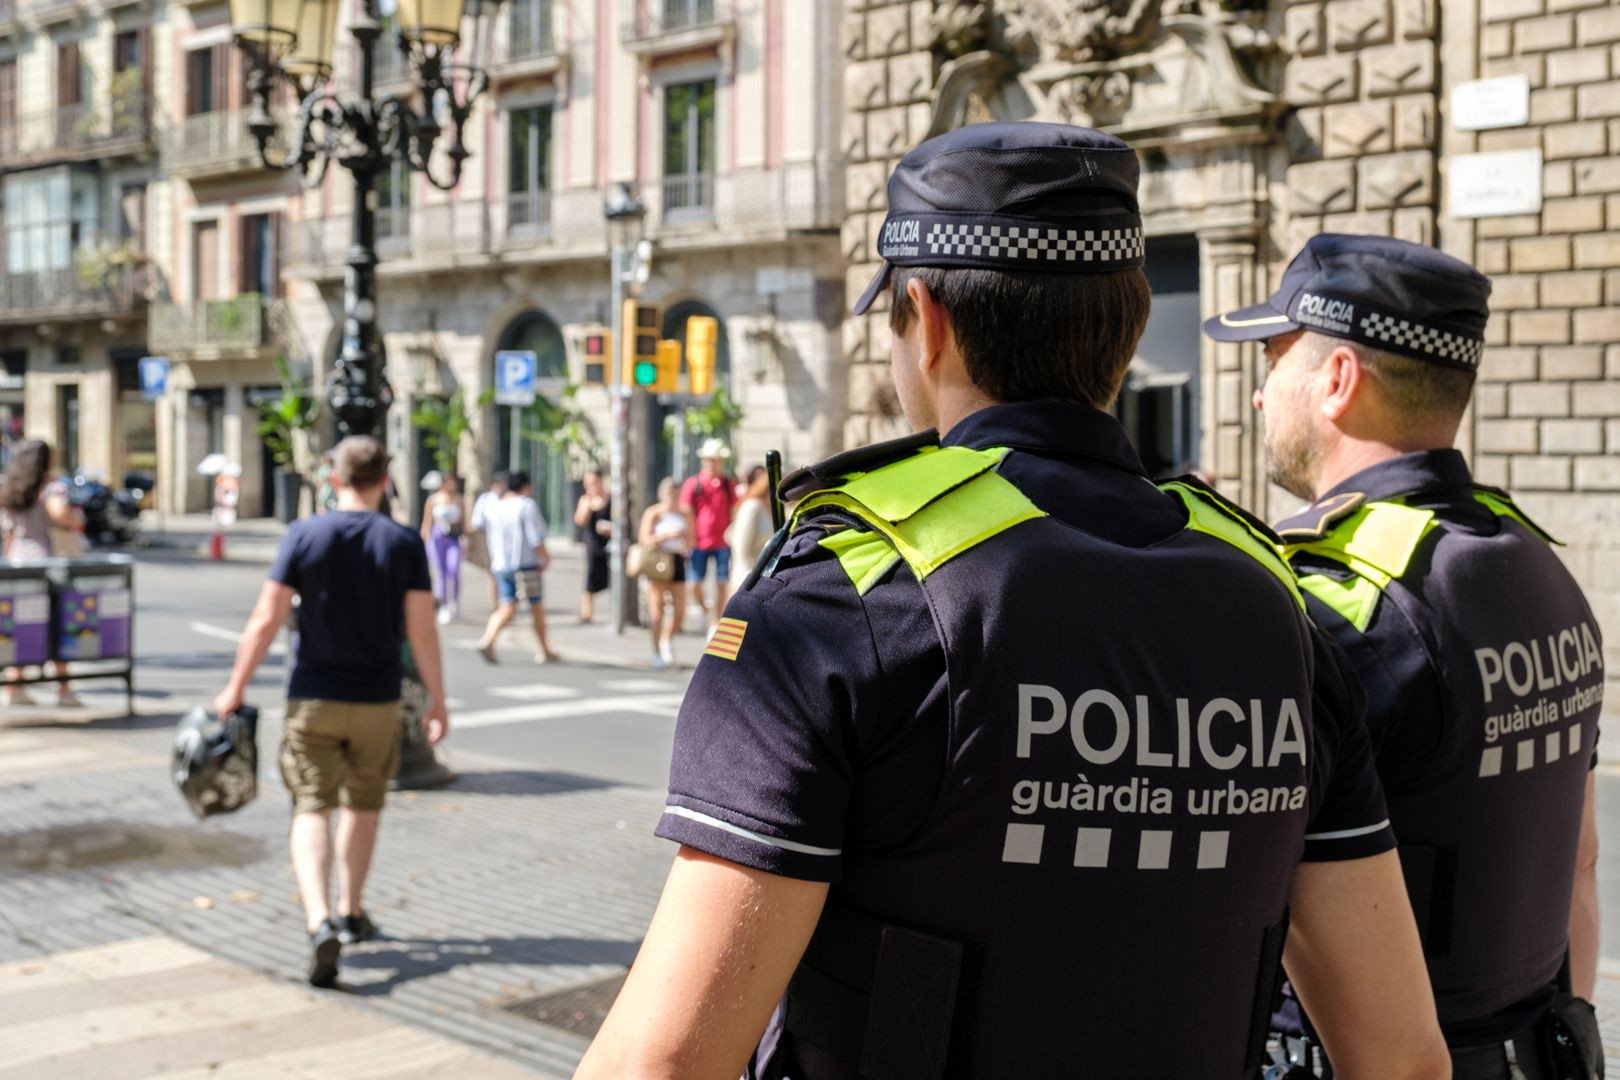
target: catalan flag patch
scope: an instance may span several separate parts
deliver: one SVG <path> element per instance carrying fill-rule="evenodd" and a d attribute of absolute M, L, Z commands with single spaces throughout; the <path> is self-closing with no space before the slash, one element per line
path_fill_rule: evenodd
<path fill-rule="evenodd" d="M 730 661 L 736 661 L 748 625 L 746 621 L 730 618 L 721 618 L 703 654 L 713 656 Z"/>

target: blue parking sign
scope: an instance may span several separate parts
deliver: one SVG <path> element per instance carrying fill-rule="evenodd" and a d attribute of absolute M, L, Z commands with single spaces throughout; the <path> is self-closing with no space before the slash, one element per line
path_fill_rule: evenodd
<path fill-rule="evenodd" d="M 496 378 L 496 400 L 499 404 L 519 406 L 527 406 L 533 404 L 536 394 L 535 385 L 537 370 L 537 357 L 534 351 L 524 350 L 498 351 L 495 356 Z"/>
<path fill-rule="evenodd" d="M 138 363 L 138 371 L 142 397 L 147 401 L 156 401 L 163 397 L 166 387 L 170 364 L 167 357 L 148 356 L 140 359 Z"/>

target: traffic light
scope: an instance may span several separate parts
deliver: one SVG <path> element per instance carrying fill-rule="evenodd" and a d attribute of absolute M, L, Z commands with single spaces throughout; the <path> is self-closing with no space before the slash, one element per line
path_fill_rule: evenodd
<path fill-rule="evenodd" d="M 657 373 L 656 382 L 649 388 L 652 393 L 665 394 L 679 393 L 682 350 L 681 342 L 667 339 L 658 342 L 657 359 L 656 363 Z"/>
<path fill-rule="evenodd" d="M 583 365 L 583 383 L 589 385 L 606 385 L 612 378 L 612 333 L 607 328 L 593 327 L 585 330 L 582 337 Z"/>
<path fill-rule="evenodd" d="M 652 387 L 658 380 L 658 329 L 660 314 L 658 306 L 626 298 L 622 311 L 624 340 L 622 345 L 621 368 L 621 383 L 626 386 Z"/>
<path fill-rule="evenodd" d="M 718 332 L 718 320 L 711 316 L 694 316 L 688 319 L 686 326 L 686 355 L 688 374 L 689 392 L 694 395 L 706 395 L 713 392 Z"/>

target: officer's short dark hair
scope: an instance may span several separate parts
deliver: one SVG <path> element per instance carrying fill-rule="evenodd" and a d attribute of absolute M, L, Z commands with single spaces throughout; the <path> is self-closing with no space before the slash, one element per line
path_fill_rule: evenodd
<path fill-rule="evenodd" d="M 507 482 L 507 490 L 516 493 L 521 493 L 523 489 L 529 485 L 530 479 L 527 473 L 519 470 L 509 471 Z"/>
<path fill-rule="evenodd" d="M 965 268 L 895 267 L 891 274 L 890 326 L 895 334 L 904 333 L 916 311 L 905 289 L 912 276 L 920 279 L 947 312 L 970 377 L 982 391 L 997 402 L 1049 399 L 1079 401 L 1106 410 L 1118 393 L 1148 318 L 1152 299 L 1145 275 L 1137 268 L 1088 273 L 1052 273 Z"/>
<path fill-rule="evenodd" d="M 357 490 L 372 490 L 382 485 L 386 480 L 390 459 L 382 443 L 374 437 L 363 435 L 344 437 L 333 450 L 334 472 L 341 485 Z"/>
<path fill-rule="evenodd" d="M 1474 371 L 1371 348 L 1359 342 L 1322 334 L 1307 332 L 1311 345 L 1310 359 L 1313 369 L 1340 347 L 1349 348 L 1355 353 L 1363 368 L 1379 386 L 1384 398 L 1399 417 L 1415 425 L 1441 418 L 1451 421 L 1460 418 L 1469 403 L 1476 376 Z"/>

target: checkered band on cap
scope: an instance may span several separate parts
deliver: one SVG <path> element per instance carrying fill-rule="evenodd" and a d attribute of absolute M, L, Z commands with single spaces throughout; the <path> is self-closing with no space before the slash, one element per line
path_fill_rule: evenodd
<path fill-rule="evenodd" d="M 924 255 L 978 259 L 1059 263 L 1133 263 L 1146 255 L 1142 228 L 1080 229 L 1045 226 L 1023 226 L 935 223 L 929 226 L 924 238 Z"/>
<path fill-rule="evenodd" d="M 1484 345 L 1482 341 L 1401 318 L 1372 312 L 1361 318 L 1358 324 L 1362 334 L 1370 343 L 1383 344 L 1396 351 L 1419 354 L 1470 369 L 1477 369 L 1481 361 Z"/>

